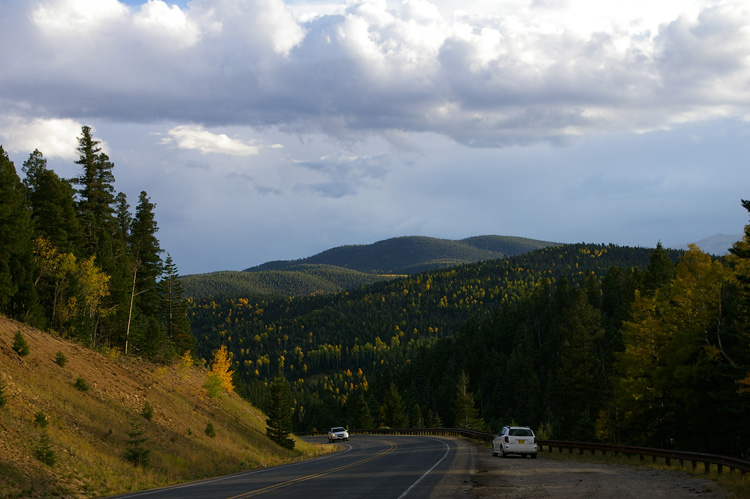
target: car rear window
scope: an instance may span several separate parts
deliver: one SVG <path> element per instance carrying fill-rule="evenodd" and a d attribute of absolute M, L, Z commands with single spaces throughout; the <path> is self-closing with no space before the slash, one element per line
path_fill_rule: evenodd
<path fill-rule="evenodd" d="M 531 430 L 527 429 L 522 429 L 518 428 L 520 429 L 510 429 L 509 434 L 511 436 L 533 436 L 533 434 Z"/>

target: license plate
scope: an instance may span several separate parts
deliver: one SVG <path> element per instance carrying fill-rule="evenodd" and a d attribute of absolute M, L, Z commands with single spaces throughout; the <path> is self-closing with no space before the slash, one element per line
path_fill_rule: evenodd
<path fill-rule="evenodd" d="M 517 443 L 520 444 L 525 444 L 525 440 L 518 440 Z"/>

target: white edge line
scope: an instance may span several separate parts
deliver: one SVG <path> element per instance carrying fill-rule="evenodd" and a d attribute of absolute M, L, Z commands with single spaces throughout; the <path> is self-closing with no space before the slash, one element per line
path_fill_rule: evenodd
<path fill-rule="evenodd" d="M 450 448 L 446 442 L 441 440 L 435 439 L 430 440 L 435 440 L 441 443 L 446 446 L 446 451 L 442 458 L 439 460 L 428 470 L 419 478 L 405 491 L 400 495 L 398 499 L 401 499 L 408 495 L 411 490 L 416 486 L 447 457 L 450 451 Z"/>
<path fill-rule="evenodd" d="M 337 452 L 316 458 L 265 468 L 236 473 L 219 477 L 181 484 L 158 488 L 115 497 L 139 497 L 164 492 L 170 490 L 176 490 L 234 478 L 256 474 L 282 468 L 291 467 L 307 463 L 330 458 L 342 455 L 354 449 L 350 444 L 346 444 L 348 448 L 342 452 Z"/>

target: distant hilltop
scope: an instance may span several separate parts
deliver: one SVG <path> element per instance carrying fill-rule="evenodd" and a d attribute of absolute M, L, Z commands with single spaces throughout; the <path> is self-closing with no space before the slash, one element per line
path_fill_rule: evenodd
<path fill-rule="evenodd" d="M 452 240 L 420 236 L 395 237 L 370 244 L 341 246 L 330 249 L 313 256 L 296 260 L 272 261 L 244 270 L 248 272 L 293 270 L 310 265 L 328 265 L 370 274 L 412 274 L 432 269 L 520 255 L 540 248 L 562 244 L 551 242 L 512 236 L 484 235 L 458 240 Z"/>
<path fill-rule="evenodd" d="M 703 252 L 718 256 L 722 256 L 728 253 L 729 249 L 734 245 L 734 243 L 743 239 L 743 235 L 737 235 L 717 234 L 691 243 L 698 246 Z M 674 249 L 687 249 L 690 244 L 684 244 Z"/>

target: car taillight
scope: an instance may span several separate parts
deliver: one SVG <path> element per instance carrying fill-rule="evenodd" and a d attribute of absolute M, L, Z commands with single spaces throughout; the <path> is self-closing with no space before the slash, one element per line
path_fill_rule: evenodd
<path fill-rule="evenodd" d="M 504 442 L 507 443 L 509 443 L 509 440 L 508 436 L 505 436 L 504 438 Z"/>

